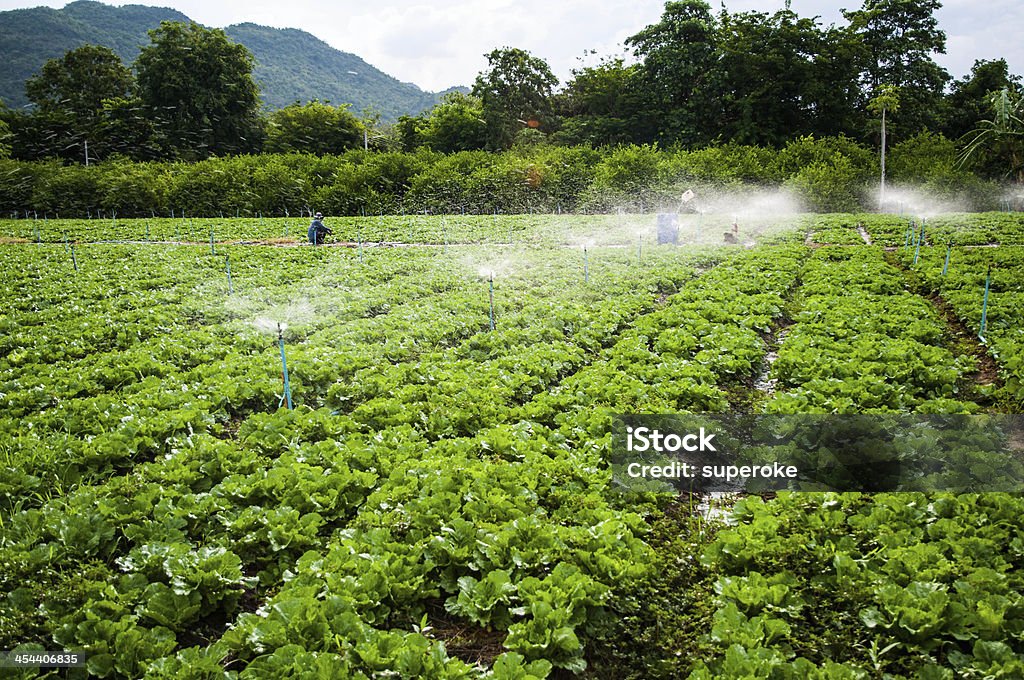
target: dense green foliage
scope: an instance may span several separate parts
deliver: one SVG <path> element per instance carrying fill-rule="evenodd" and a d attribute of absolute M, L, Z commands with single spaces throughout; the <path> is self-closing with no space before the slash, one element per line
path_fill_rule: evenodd
<path fill-rule="evenodd" d="M 608 212 L 711 211 L 730 191 L 782 189 L 792 207 L 825 212 L 875 207 L 872 151 L 846 138 L 806 138 L 792 141 L 780 150 L 732 144 L 692 151 L 670 151 L 647 145 L 595 150 L 585 147 L 538 146 L 499 153 L 465 151 L 444 155 L 422 148 L 414 152 L 367 152 L 357 149 L 339 156 L 271 155 L 213 158 L 197 163 L 107 161 L 90 167 L 0 160 L 0 214 L 55 216 L 169 216 L 184 213 L 193 217 L 295 215 L 316 210 L 335 215 L 429 213 L 521 213 Z M 929 189 L 934 200 L 943 199 L 972 210 L 1005 209 L 1000 186 L 973 177 L 957 167 L 955 146 L 940 136 L 926 135 L 896 146 L 890 153 L 892 182 Z M 698 197 L 687 206 L 680 206 L 680 195 L 691 188 Z M 430 127 L 425 132 L 443 139 L 441 129 Z M 889 208 L 900 209 L 894 199 Z"/>
<path fill-rule="evenodd" d="M 487 129 L 487 147 L 491 150 L 507 149 L 516 138 L 518 130 L 552 128 L 551 99 L 557 80 L 544 60 L 534 56 L 521 49 L 507 48 L 495 50 L 487 55 L 488 67 L 478 75 L 473 87 L 472 94 L 480 99 L 481 115 Z"/>
<path fill-rule="evenodd" d="M 306 153 L 318 155 L 342 153 L 347 150 L 358 147 L 363 141 L 364 125 L 345 107 L 334 107 L 314 100 L 304 105 L 292 104 L 272 113 L 267 122 L 266 150 L 271 153 Z"/>
<path fill-rule="evenodd" d="M 153 122 L 160 144 L 168 155 L 176 155 L 192 160 L 218 155 L 244 153 L 259 149 L 262 142 L 262 125 L 259 115 L 258 87 L 252 77 L 253 57 L 244 46 L 231 42 L 222 31 L 206 29 L 194 23 L 166 22 L 150 32 L 151 44 L 143 48 L 135 63 L 140 101 Z"/>

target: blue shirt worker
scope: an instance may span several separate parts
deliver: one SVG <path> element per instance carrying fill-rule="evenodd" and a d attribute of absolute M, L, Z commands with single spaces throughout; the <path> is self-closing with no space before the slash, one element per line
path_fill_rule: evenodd
<path fill-rule="evenodd" d="M 311 245 L 320 245 L 324 243 L 325 236 L 334 232 L 323 224 L 323 213 L 317 212 L 314 217 L 308 230 L 308 239 Z"/>

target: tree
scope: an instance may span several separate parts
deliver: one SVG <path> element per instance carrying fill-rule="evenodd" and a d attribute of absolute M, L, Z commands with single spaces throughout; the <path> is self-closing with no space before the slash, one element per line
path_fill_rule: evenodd
<path fill-rule="evenodd" d="M 480 98 L 484 120 L 487 126 L 488 147 L 491 151 L 510 148 L 518 130 L 525 126 L 542 130 L 553 125 L 552 92 L 558 81 L 544 60 L 533 56 L 529 52 L 515 48 L 502 48 L 487 54 L 488 68 L 477 76 L 472 91 L 473 95 Z"/>
<path fill-rule="evenodd" d="M 48 60 L 38 74 L 28 79 L 25 86 L 27 96 L 39 111 L 49 114 L 59 113 L 64 114 L 84 124 L 93 124 L 100 115 L 104 100 L 131 97 L 135 89 L 135 81 L 130 70 L 123 64 L 119 56 L 107 47 L 96 45 L 85 45 L 68 51 L 61 58 Z"/>
<path fill-rule="evenodd" d="M 853 117 L 858 89 L 856 59 L 838 31 L 821 31 L 815 19 L 801 18 L 791 11 L 783 10 L 770 15 L 762 12 L 720 13 L 718 35 L 722 114 L 717 123 L 723 138 L 743 144 L 779 146 L 796 137 L 807 134 L 829 135 L 847 131 L 846 125 Z"/>
<path fill-rule="evenodd" d="M 445 95 L 440 103 L 435 106 L 418 128 L 418 134 L 423 143 L 432 150 L 447 153 L 484 149 L 487 143 L 487 124 L 483 117 L 483 105 L 480 98 L 455 91 Z"/>
<path fill-rule="evenodd" d="M 116 151 L 123 143 L 109 126 L 107 102 L 115 100 L 134 100 L 136 84 L 131 72 L 111 49 L 96 45 L 85 45 L 68 51 L 60 58 L 48 60 L 38 74 L 28 79 L 25 87 L 28 98 L 36 108 L 17 125 L 20 149 L 31 157 L 54 156 L 85 161 L 87 154 L 96 160 Z"/>
<path fill-rule="evenodd" d="M 1003 59 L 989 61 L 976 60 L 969 75 L 953 83 L 950 92 L 945 98 L 943 132 L 949 139 L 958 139 L 977 127 L 981 121 L 987 117 L 990 104 L 990 95 L 1005 88 L 1019 89 L 1021 85 L 1021 77 L 1009 74 L 1007 62 Z"/>
<path fill-rule="evenodd" d="M 721 113 L 721 75 L 717 42 L 717 25 L 711 14 L 709 5 L 701 0 L 684 0 L 676 2 L 667 2 L 660 21 L 627 39 L 626 43 L 642 61 L 639 74 L 641 90 L 644 94 L 643 108 L 647 111 L 642 125 L 644 141 L 678 142 L 688 146 L 699 146 L 712 141 L 717 135 L 716 123 Z"/>
<path fill-rule="evenodd" d="M 399 148 L 404 151 L 412 151 L 418 148 L 424 144 L 422 137 L 419 131 L 425 124 L 425 118 L 422 116 L 414 116 L 404 115 L 399 117 L 394 126 Z"/>
<path fill-rule="evenodd" d="M 362 147 L 364 126 L 348 109 L 348 105 L 337 107 L 317 101 L 313 101 L 303 105 L 295 103 L 277 111 L 270 115 L 267 128 L 266 150 L 273 153 L 306 152 L 318 155 L 340 154 L 347 150 Z"/>
<path fill-rule="evenodd" d="M 149 32 L 152 44 L 143 48 L 135 63 L 141 99 L 154 121 L 168 151 L 187 159 L 203 158 L 212 155 L 252 152 L 259 149 L 262 139 L 262 123 L 259 113 L 259 91 L 252 76 L 253 56 L 244 46 L 231 42 L 221 29 L 210 30 L 196 24 L 164 21 L 160 27 Z"/>
<path fill-rule="evenodd" d="M 621 58 L 601 61 L 597 66 L 578 69 L 573 72 L 573 78 L 555 99 L 557 112 L 561 120 L 561 129 L 555 134 L 558 140 L 567 144 L 614 145 L 632 142 L 639 131 L 643 109 L 637 74 L 640 68 L 636 65 L 626 66 Z"/>
<path fill-rule="evenodd" d="M 899 88 L 891 85 L 883 85 L 878 95 L 871 100 L 868 105 L 868 110 L 881 116 L 880 142 L 880 183 L 879 204 L 880 208 L 884 203 L 886 183 L 886 118 L 888 112 L 895 112 L 899 110 L 900 103 L 899 94 Z"/>
<path fill-rule="evenodd" d="M 971 160 L 984 161 L 986 156 L 999 162 L 1004 170 L 1004 176 L 1010 176 L 1019 184 L 1024 183 L 1024 98 L 1019 91 L 1003 88 L 1000 92 L 990 94 L 989 101 L 992 114 L 990 118 L 980 121 L 978 127 L 965 136 L 965 145 L 961 153 L 960 161 L 961 165 Z"/>
<path fill-rule="evenodd" d="M 932 59 L 933 54 L 945 52 L 945 34 L 939 28 L 933 13 L 942 5 L 938 0 L 866 0 L 860 10 L 842 12 L 849 22 L 849 29 L 865 48 L 861 72 L 861 87 L 865 94 L 877 92 L 884 84 L 899 87 L 901 94 L 901 109 L 899 115 L 890 121 L 891 126 L 900 137 L 908 137 L 926 128 L 935 128 L 938 123 L 944 87 L 951 76 Z"/>

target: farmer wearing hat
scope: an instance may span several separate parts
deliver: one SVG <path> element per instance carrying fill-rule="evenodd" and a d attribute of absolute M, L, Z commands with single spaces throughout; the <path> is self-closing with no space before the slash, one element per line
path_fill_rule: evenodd
<path fill-rule="evenodd" d="M 308 230 L 308 238 L 311 245 L 319 245 L 323 244 L 325 236 L 333 232 L 323 224 L 323 216 L 321 212 L 317 212 L 314 217 Z"/>

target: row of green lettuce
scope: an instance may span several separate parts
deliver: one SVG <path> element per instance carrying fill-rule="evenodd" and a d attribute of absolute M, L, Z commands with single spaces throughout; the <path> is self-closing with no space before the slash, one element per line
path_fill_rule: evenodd
<path fill-rule="evenodd" d="M 776 149 L 729 144 L 690 151 L 631 145 L 599 150 L 582 147 L 541 147 L 497 153 L 470 151 L 446 155 L 422 149 L 409 153 L 352 151 L 340 156 L 272 155 L 213 158 L 196 163 L 138 163 L 119 158 L 87 166 L 0 160 L 0 214 L 81 217 L 97 213 L 137 216 L 169 215 L 171 211 L 196 216 L 283 216 L 318 210 L 332 214 L 423 212 L 450 213 L 606 212 L 621 207 L 640 212 L 656 212 L 679 203 L 680 194 L 691 188 L 701 203 L 711 201 L 717 191 L 750 187 L 780 189 L 812 211 L 846 211 L 877 208 L 877 155 L 850 139 L 802 137 Z M 888 157 L 889 184 L 905 184 L 970 210 L 1004 209 L 1010 196 L 1004 188 L 958 167 L 953 143 L 927 133 L 892 148 Z M 894 208 L 903 200 L 890 190 Z"/>
<path fill-rule="evenodd" d="M 682 505 L 656 524 L 652 542 L 664 570 L 625 587 L 613 600 L 626 615 L 604 635 L 608 650 L 598 656 L 598 678 L 900 678 L 1019 677 L 1024 671 L 1024 628 L 1022 498 L 1005 494 L 903 493 L 782 493 L 770 501 L 745 497 L 727 511 L 727 526 L 707 528 Z M 974 368 L 931 302 L 907 291 L 907 279 L 878 249 L 841 247 L 817 249 L 804 266 L 778 335 L 783 338 L 768 373 L 777 383 L 760 407 L 771 412 L 970 412 L 978 410 L 968 373 Z"/>
<path fill-rule="evenodd" d="M 91 645 L 93 674 L 163 677 L 299 677 L 308 672 L 416 677 L 544 677 L 554 667 L 577 671 L 605 645 L 629 648 L 642 636 L 601 638 L 620 614 L 621 592 L 700 557 L 701 579 L 674 613 L 687 623 L 689 647 L 661 638 L 660 656 L 640 676 L 746 677 L 944 677 L 1020 675 L 1020 501 L 1004 495 L 795 495 L 737 506 L 733 527 L 705 539 L 698 554 L 657 554 L 638 515 L 617 508 L 603 464 L 610 413 L 726 410 L 763 366 L 768 343 L 792 319 L 769 373 L 780 385 L 763 406 L 769 410 L 973 410 L 965 375 L 974 367 L 950 341 L 933 306 L 906 291 L 903 276 L 874 249 L 819 249 L 804 265 L 802 249 L 761 249 L 737 255 L 691 281 L 653 282 L 646 299 L 679 289 L 661 305 L 640 306 L 641 315 L 599 326 L 596 345 L 578 330 L 557 337 L 533 332 L 534 318 L 497 346 L 491 333 L 474 333 L 456 347 L 386 370 L 378 382 L 372 364 L 307 387 L 303 397 L 317 412 L 253 413 L 225 438 L 193 435 L 170 455 L 13 516 L 2 559 L 22 582 L 36 576 L 38 584 L 12 593 L 13 621 L 32 621 L 64 646 Z M 470 415 L 460 421 L 430 419 L 434 404 L 450 415 L 452 391 L 473 383 L 465 371 L 480 369 L 498 394 L 474 390 Z M 515 359 L 524 343 L 551 343 L 563 350 L 532 367 Z M 474 664 L 473 650 L 495 633 L 506 652 L 489 663 Z M 592 671 L 623 678 L 630 669 L 597 664 Z M 845 390 L 828 376 L 851 376 L 858 389 Z M 594 351 L 578 360 L 569 345 L 580 342 Z M 556 292 L 546 313 L 566 303 Z M 296 340 L 335 331 L 333 324 Z M 867 352 L 866 336 L 882 353 Z M 622 269 L 635 254 L 620 253 Z"/>
<path fill-rule="evenodd" d="M 610 507 L 599 453 L 611 412 L 620 406 L 619 393 L 600 379 L 630 380 L 637 404 L 651 409 L 723 406 L 727 394 L 718 386 L 759 363 L 759 334 L 779 311 L 796 267 L 796 254 L 779 251 L 744 255 L 738 266 L 715 268 L 667 300 L 664 308 L 639 317 L 643 327 L 618 338 L 621 321 L 610 317 L 607 325 L 580 324 L 577 333 L 593 353 L 564 378 L 552 373 L 548 389 L 474 395 L 474 399 L 494 404 L 490 427 L 467 434 L 436 432 L 432 422 L 378 422 L 380 410 L 355 408 L 346 416 L 330 412 L 253 414 L 228 442 L 203 434 L 191 435 L 170 454 L 97 486 L 82 485 L 68 495 L 11 517 L 4 558 L 21 587 L 9 598 L 14 617 L 31 618 L 64 646 L 87 646 L 93 653 L 90 670 L 96 674 L 205 676 L 225 673 L 221 661 L 234 658 L 247 677 L 324 663 L 365 675 L 389 669 L 404 675 L 478 675 L 482 669 L 448 654 L 429 629 L 446 620 L 503 630 L 506 653 L 489 670 L 498 677 L 523 677 L 526 667 L 542 677 L 552 665 L 580 671 L 586 630 L 602 617 L 602 601 L 614 585 L 650 569 L 639 516 Z M 476 334 L 455 350 L 423 356 L 412 376 L 396 365 L 387 399 L 365 398 L 363 405 L 391 401 L 396 407 L 384 415 L 433 414 L 413 386 L 432 381 L 441 397 L 467 382 L 467 371 L 495 369 L 509 376 L 544 375 L 545 371 L 507 366 L 520 344 L 507 341 L 554 342 L 526 324 L 506 334 Z M 685 319 L 723 326 L 709 337 L 697 333 L 683 343 L 676 324 Z M 686 381 L 669 381 L 668 362 L 691 371 Z M 223 629 L 220 640 L 205 647 L 196 635 Z M 659 353 L 645 347 L 662 335 L 665 346 Z M 732 349 L 723 355 L 717 342 L 732 337 Z M 789 275 L 768 270 L 768 263 L 784 264 Z M 735 302 L 723 318 L 720 303 L 725 298 Z M 68 570 L 68 566 L 85 564 L 93 571 Z M 471 351 L 472 365 L 456 355 Z M 178 654 L 150 664 L 183 646 Z"/>
<path fill-rule="evenodd" d="M 415 214 L 391 216 L 375 215 L 352 217 L 327 216 L 323 221 L 333 232 L 325 237 L 325 244 L 366 247 L 418 244 L 437 246 L 443 250 L 458 245 L 572 246 L 578 248 L 620 244 L 646 248 L 659 243 L 659 216 L 618 213 L 611 215 L 433 215 Z M 215 251 L 219 244 L 243 244 L 286 245 L 308 241 L 309 218 L 127 218 L 109 217 L 101 219 L 64 219 L 0 220 L 0 233 L 13 242 L 56 243 L 69 245 L 96 242 L 152 243 L 156 245 L 205 244 Z M 663 239 L 681 245 L 712 245 L 784 242 L 802 227 L 803 218 L 791 214 L 761 215 L 754 212 L 703 215 L 698 213 L 677 215 L 672 229 L 661 229 Z"/>
<path fill-rule="evenodd" d="M 325 243 L 353 247 L 404 244 L 428 244 L 444 248 L 473 244 L 588 246 L 614 245 L 649 246 L 667 238 L 679 245 L 772 244 L 788 241 L 794 232 L 810 230 L 811 243 L 849 246 L 867 244 L 911 250 L 920 242 L 922 247 L 1009 245 L 1024 243 L 1024 216 L 1017 212 L 957 213 L 930 216 L 864 213 L 803 215 L 759 209 L 758 203 L 752 203 L 709 214 L 693 211 L 675 214 L 669 227 L 661 216 L 619 212 L 607 215 L 540 214 L 443 215 L 418 214 L 345 217 L 328 216 L 325 222 L 332 230 Z M 160 244 L 213 244 L 214 252 L 219 244 L 260 243 L 284 245 L 306 241 L 310 218 L 232 217 L 196 218 L 179 215 L 175 217 L 126 218 L 111 216 L 88 219 L 0 219 L 0 234 L 11 240 L 44 243 L 132 242 Z"/>
<path fill-rule="evenodd" d="M 919 253 L 907 248 L 901 251 L 901 257 L 907 267 L 913 270 L 920 285 L 926 293 L 937 296 L 948 305 L 956 316 L 979 339 L 998 364 L 1002 386 L 999 390 L 1015 413 L 1024 409 L 1024 295 L 1024 248 L 1011 246 L 970 249 L 937 246 L 923 249 Z"/>
<path fill-rule="evenodd" d="M 464 251 L 448 254 L 405 249 L 368 252 L 234 247 L 215 257 L 202 249 L 89 246 L 77 254 L 78 271 L 62 246 L 7 246 L 15 277 L 2 326 L 0 380 L 8 406 L 0 423 L 7 459 L 0 476 L 7 506 L 27 505 L 86 480 L 164 455 L 185 435 L 199 432 L 230 433 L 246 415 L 282 405 L 281 365 L 275 321 L 283 321 L 290 364 L 290 390 L 297 403 L 349 411 L 363 403 L 385 416 L 387 393 L 403 382 L 432 385 L 436 380 L 421 363 L 425 355 L 460 361 L 459 368 L 475 369 L 492 354 L 520 345 L 533 354 L 494 367 L 520 381 L 509 388 L 521 398 L 545 384 L 539 361 L 556 376 L 579 362 L 600 335 L 610 333 L 649 304 L 656 290 L 670 292 L 693 271 L 686 263 L 709 265 L 724 254 L 711 251 L 650 250 L 641 263 L 630 249 L 602 249 L 552 252 Z M 488 283 L 481 270 L 496 270 L 496 333 L 488 334 Z M 573 349 L 541 346 L 560 337 L 573 339 Z M 446 366 L 439 370 L 456 377 L 462 373 Z M 439 422 L 435 436 L 450 433 Z M 457 424 L 462 432 L 474 425 L 467 421 Z M 458 385 L 447 398 L 462 397 Z"/>
<path fill-rule="evenodd" d="M 1021 594 L 1022 552 L 1020 512 L 1024 502 L 1014 495 L 978 494 L 789 494 L 766 503 L 755 497 L 738 503 L 730 516 L 736 526 L 723 530 L 700 557 L 715 574 L 711 640 L 717 656 L 698 663 L 691 677 L 868 678 L 1018 677 L 1024 670 L 1024 598 Z M 827 411 L 860 413 L 883 410 L 941 413 L 976 410 L 963 379 L 975 367 L 955 346 L 937 310 L 929 301 L 905 291 L 906 279 L 875 249 L 820 249 L 803 270 L 795 320 L 772 368 L 784 387 L 767 406 L 785 412 Z"/>

